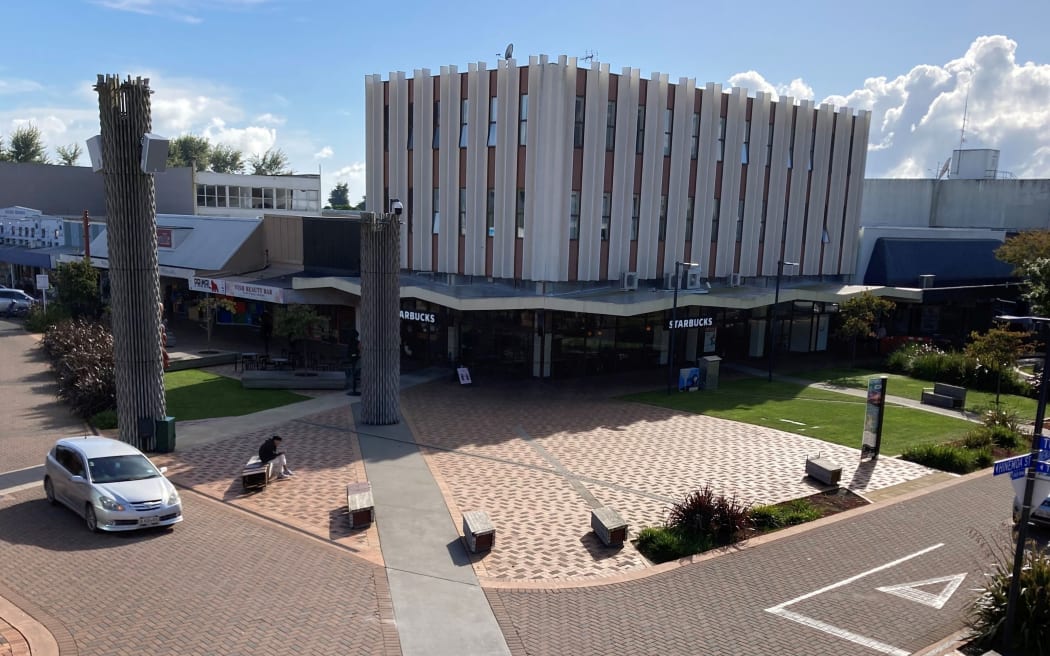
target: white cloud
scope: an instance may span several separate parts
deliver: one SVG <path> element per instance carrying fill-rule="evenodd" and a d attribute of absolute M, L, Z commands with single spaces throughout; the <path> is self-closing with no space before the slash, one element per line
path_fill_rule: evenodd
<path fill-rule="evenodd" d="M 95 5 L 108 9 L 132 13 L 192 24 L 198 24 L 205 21 L 200 14 L 212 11 L 221 10 L 233 11 L 254 8 L 271 0 L 94 0 Z"/>
<path fill-rule="evenodd" d="M 797 78 L 786 84 L 774 85 L 768 81 L 757 71 L 752 70 L 736 74 L 730 77 L 728 81 L 731 87 L 740 87 L 748 90 L 750 95 L 760 92 L 771 94 L 773 100 L 777 100 L 781 97 L 792 97 L 795 101 L 802 100 L 811 100 L 814 96 L 814 92 L 811 86 L 804 82 L 801 78 Z"/>
<path fill-rule="evenodd" d="M 15 94 L 19 94 L 35 92 L 42 90 L 43 86 L 35 81 L 22 79 L 0 79 L 0 95 Z"/>
<path fill-rule="evenodd" d="M 284 124 L 287 120 L 285 118 L 269 113 L 265 113 L 258 116 L 253 120 L 257 123 L 279 126 Z"/>
<path fill-rule="evenodd" d="M 331 158 L 334 153 L 332 148 L 328 146 L 324 146 L 321 150 L 314 154 L 314 159 L 324 159 Z"/>
<path fill-rule="evenodd" d="M 224 144 L 242 152 L 248 156 L 255 155 L 260 155 L 276 145 L 277 133 L 275 129 L 259 126 L 249 126 L 241 128 L 228 127 L 221 119 L 216 118 L 199 133 L 213 144 Z"/>

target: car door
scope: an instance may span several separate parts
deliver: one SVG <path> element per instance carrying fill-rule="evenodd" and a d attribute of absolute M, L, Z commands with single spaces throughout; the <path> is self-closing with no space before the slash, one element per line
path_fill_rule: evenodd
<path fill-rule="evenodd" d="M 87 479 L 87 470 L 83 455 L 74 449 L 69 449 L 69 464 L 68 469 L 70 476 L 67 488 L 68 505 L 83 516 L 86 502 L 91 499 L 91 484 Z M 72 479 L 79 476 L 78 480 Z"/>
<path fill-rule="evenodd" d="M 50 468 L 49 475 L 51 479 L 53 491 L 57 500 L 66 505 L 71 505 L 69 499 L 70 479 L 72 475 L 70 472 L 70 463 L 72 451 L 64 446 L 58 445 L 54 451 L 54 461 L 56 466 Z"/>

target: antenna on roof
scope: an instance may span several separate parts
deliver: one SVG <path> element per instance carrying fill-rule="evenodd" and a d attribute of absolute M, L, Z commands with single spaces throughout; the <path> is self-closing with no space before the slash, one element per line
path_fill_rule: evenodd
<path fill-rule="evenodd" d="M 582 61 L 592 62 L 597 55 L 596 51 L 587 50 L 585 56 L 581 58 L 581 62 Z"/>
<path fill-rule="evenodd" d="M 509 43 L 506 48 L 504 53 L 502 57 L 504 59 L 508 59 L 512 58 L 513 54 L 513 43 Z M 496 56 L 499 57 L 499 55 Z"/>
<path fill-rule="evenodd" d="M 968 84 L 964 104 L 964 109 L 960 133 L 959 150 L 963 150 L 963 145 L 965 141 L 965 135 L 968 113 L 968 100 L 970 91 L 972 87 L 972 77 L 974 73 L 973 68 L 970 69 L 971 76 Z"/>

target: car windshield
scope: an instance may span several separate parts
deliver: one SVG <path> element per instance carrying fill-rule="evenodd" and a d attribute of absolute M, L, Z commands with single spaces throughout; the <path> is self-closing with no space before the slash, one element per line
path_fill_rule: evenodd
<path fill-rule="evenodd" d="M 91 480 L 96 483 L 110 483 L 146 479 L 160 476 L 160 472 L 152 465 L 148 459 L 141 455 L 124 455 L 120 456 L 102 457 L 89 460 Z"/>

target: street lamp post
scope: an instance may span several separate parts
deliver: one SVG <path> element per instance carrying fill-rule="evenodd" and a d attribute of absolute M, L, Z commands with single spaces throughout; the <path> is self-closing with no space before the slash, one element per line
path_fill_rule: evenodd
<path fill-rule="evenodd" d="M 691 268 L 700 266 L 699 263 L 676 261 L 674 269 L 674 290 L 672 310 L 670 326 L 670 338 L 668 356 L 668 377 L 667 392 L 669 395 L 672 391 L 674 379 L 675 342 L 676 324 L 676 315 L 678 296 L 678 292 L 681 277 L 680 270 L 682 267 Z"/>
<path fill-rule="evenodd" d="M 776 312 L 779 301 L 780 284 L 784 266 L 798 266 L 798 262 L 786 262 L 778 259 L 775 287 L 775 295 L 773 304 L 770 311 L 769 343 L 768 364 L 768 381 L 772 382 L 773 378 L 774 356 L 776 342 L 774 333 L 776 324 Z"/>

